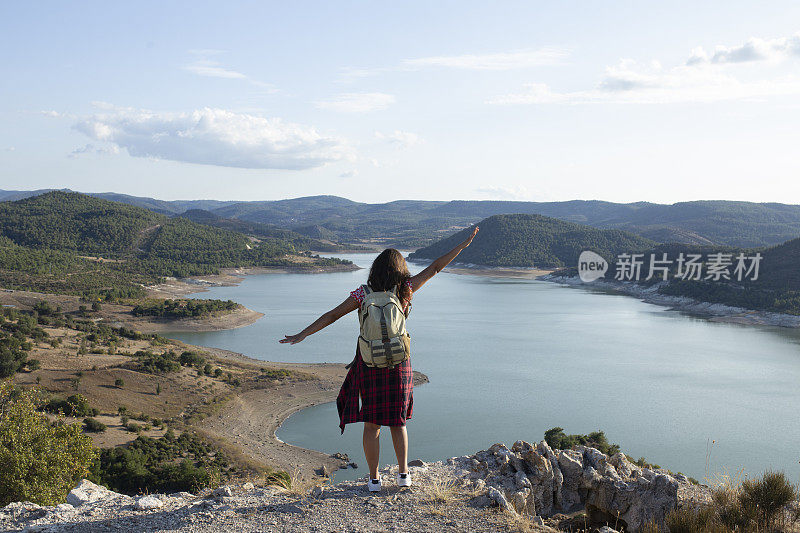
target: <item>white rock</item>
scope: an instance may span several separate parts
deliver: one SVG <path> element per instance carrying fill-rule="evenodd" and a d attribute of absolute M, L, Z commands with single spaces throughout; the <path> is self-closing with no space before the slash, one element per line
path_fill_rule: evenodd
<path fill-rule="evenodd" d="M 253 483 L 251 482 L 247 482 L 242 486 L 243 490 L 249 491 L 254 489 L 255 487 Z"/>
<path fill-rule="evenodd" d="M 233 490 L 229 485 L 225 485 L 214 490 L 212 494 L 215 498 L 229 497 L 233 495 Z"/>
<path fill-rule="evenodd" d="M 110 490 L 103 486 L 97 485 L 83 478 L 76 488 L 72 489 L 67 496 L 67 503 L 77 507 L 89 503 L 100 501 L 111 500 L 122 497 L 123 495 Z"/>
<path fill-rule="evenodd" d="M 135 503 L 135 508 L 138 510 L 148 510 L 153 509 L 160 508 L 163 504 L 162 500 L 156 497 L 151 495 L 146 495 L 148 496 L 143 496 L 137 499 Z"/>
<path fill-rule="evenodd" d="M 511 506 L 504 495 L 501 491 L 494 487 L 489 487 L 487 494 L 490 499 L 494 501 L 497 505 L 505 510 L 513 510 Z"/>

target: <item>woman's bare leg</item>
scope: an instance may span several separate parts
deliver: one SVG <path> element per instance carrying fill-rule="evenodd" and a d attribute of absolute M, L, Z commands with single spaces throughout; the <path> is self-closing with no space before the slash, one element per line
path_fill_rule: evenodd
<path fill-rule="evenodd" d="M 400 473 L 407 473 L 408 471 L 407 461 L 408 441 L 406 426 L 390 426 L 391 434 Z"/>
<path fill-rule="evenodd" d="M 363 437 L 363 445 L 365 456 L 369 470 L 369 474 L 372 479 L 378 479 L 379 445 L 380 426 L 369 422 L 364 422 Z"/>

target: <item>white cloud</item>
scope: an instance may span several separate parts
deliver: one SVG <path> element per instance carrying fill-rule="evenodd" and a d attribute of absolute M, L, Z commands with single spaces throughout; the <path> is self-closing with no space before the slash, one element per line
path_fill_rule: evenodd
<path fill-rule="evenodd" d="M 342 70 L 344 80 L 347 81 L 388 72 L 396 72 L 401 71 L 408 72 L 431 68 L 447 68 L 467 70 L 499 71 L 537 67 L 562 63 L 569 54 L 569 50 L 556 47 L 544 47 L 537 49 L 517 50 L 497 53 L 432 56 L 408 59 L 402 60 L 399 65 L 386 67 L 360 68 L 347 67 Z"/>
<path fill-rule="evenodd" d="M 487 186 L 474 189 L 474 192 L 488 199 L 505 200 L 525 200 L 530 198 L 530 192 L 524 185 L 516 185 L 511 187 L 495 186 Z"/>
<path fill-rule="evenodd" d="M 401 64 L 412 69 L 428 67 L 438 67 L 475 70 L 510 70 L 557 64 L 563 61 L 568 54 L 567 50 L 554 47 L 546 47 L 538 49 L 519 50 L 499 53 L 457 55 L 453 56 L 435 56 L 404 60 Z"/>
<path fill-rule="evenodd" d="M 337 96 L 330 100 L 324 101 L 319 101 L 315 103 L 316 107 L 340 112 L 355 113 L 360 113 L 385 109 L 396 101 L 393 95 L 382 93 L 345 93 Z"/>
<path fill-rule="evenodd" d="M 14 146 L 11 146 L 4 148 L 3 151 L 8 152 L 12 152 L 16 151 L 16 148 Z"/>
<path fill-rule="evenodd" d="M 114 145 L 100 147 L 96 147 L 90 143 L 83 147 L 77 148 L 70 153 L 68 157 L 73 158 L 81 157 L 81 155 L 88 154 L 115 155 L 119 153 L 119 149 L 118 146 Z"/>
<path fill-rule="evenodd" d="M 410 147 L 420 142 L 419 136 L 413 133 L 399 130 L 394 131 L 389 133 L 375 132 L 375 137 L 380 140 L 406 148 Z"/>
<path fill-rule="evenodd" d="M 315 128 L 284 122 L 279 119 L 271 119 L 219 109 L 204 108 L 190 112 L 156 112 L 126 108 L 116 108 L 109 111 L 81 119 L 73 127 L 95 141 L 105 142 L 117 148 L 124 148 L 132 156 L 229 167 L 261 169 L 287 169 L 296 170 L 318 167 L 330 162 L 353 158 L 350 148 L 342 139 L 320 134 Z"/>
<path fill-rule="evenodd" d="M 358 175 L 358 171 L 354 169 L 340 173 L 339 177 L 343 178 L 347 178 L 354 177 Z"/>
<path fill-rule="evenodd" d="M 712 54 L 708 53 L 701 47 L 694 49 L 686 64 L 690 66 L 706 63 L 720 64 L 729 63 L 738 63 L 762 61 L 779 61 L 789 57 L 800 57 L 800 32 L 792 36 L 772 39 L 751 38 L 743 44 L 736 46 L 717 46 Z"/>
<path fill-rule="evenodd" d="M 224 66 L 218 60 L 210 58 L 221 55 L 225 51 L 210 49 L 197 49 L 189 52 L 197 58 L 194 61 L 187 65 L 180 67 L 184 70 L 199 76 L 227 79 L 233 79 L 246 81 L 263 89 L 267 89 L 269 93 L 277 92 L 277 89 L 271 84 L 252 79 L 250 76 Z"/>
<path fill-rule="evenodd" d="M 249 79 L 246 75 L 242 73 L 224 68 L 214 61 L 202 60 L 204 61 L 197 61 L 189 65 L 182 67 L 185 70 L 201 76 L 232 79 Z"/>
<path fill-rule="evenodd" d="M 699 48 L 695 49 L 686 64 L 665 69 L 658 61 L 642 64 L 629 60 L 622 60 L 618 65 L 606 68 L 604 76 L 594 88 L 560 93 L 541 83 L 526 84 L 521 91 L 491 98 L 487 103 L 507 105 L 524 104 L 538 104 L 637 103 L 641 104 L 751 100 L 800 94 L 800 76 L 794 73 L 752 72 L 748 64 L 758 61 L 777 63 L 780 59 L 795 56 L 800 57 L 800 33 L 790 38 L 767 40 L 753 38 L 739 47 L 718 47 L 712 55 Z"/>

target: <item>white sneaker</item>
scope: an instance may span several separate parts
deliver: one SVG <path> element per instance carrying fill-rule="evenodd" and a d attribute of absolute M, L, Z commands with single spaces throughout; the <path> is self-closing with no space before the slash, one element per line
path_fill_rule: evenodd
<path fill-rule="evenodd" d="M 412 485 L 410 473 L 401 474 L 399 472 L 396 476 L 396 482 L 399 487 L 407 487 Z"/>
<path fill-rule="evenodd" d="M 375 480 L 368 478 L 367 486 L 369 491 L 373 492 L 377 492 L 381 490 L 381 480 L 379 475 L 379 479 Z"/>

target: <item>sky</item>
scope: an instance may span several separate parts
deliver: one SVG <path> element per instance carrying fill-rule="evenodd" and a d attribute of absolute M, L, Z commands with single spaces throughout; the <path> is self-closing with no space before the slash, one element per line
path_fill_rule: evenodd
<path fill-rule="evenodd" d="M 588 1 L 260 2 L 40 2 L 0 1 L 0 189 L 68 188 L 86 192 L 113 192 L 167 199 L 269 200 L 327 194 L 363 201 L 481 199 L 548 201 L 583 199 L 669 203 L 702 199 L 800 203 L 800 2 L 684 2 Z"/>

